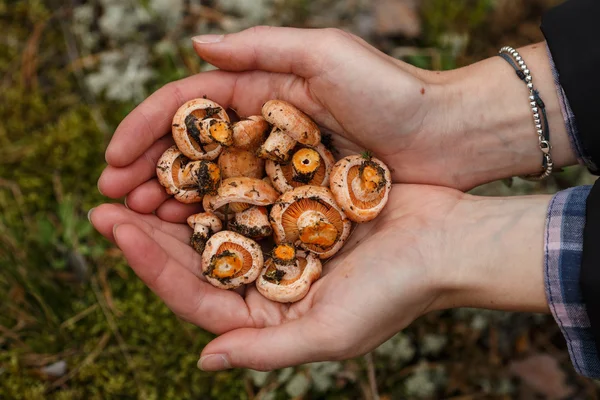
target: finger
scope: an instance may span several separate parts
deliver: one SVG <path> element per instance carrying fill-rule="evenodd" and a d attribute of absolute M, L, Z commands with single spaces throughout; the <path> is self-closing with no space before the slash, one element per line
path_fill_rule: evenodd
<path fill-rule="evenodd" d="M 216 338 L 203 349 L 198 365 L 200 369 L 207 371 L 214 371 L 232 368 L 248 368 L 261 371 L 267 371 L 322 360 L 326 353 L 320 345 L 312 339 L 311 325 L 301 318 L 284 324 L 265 328 L 247 328 L 234 330 Z"/>
<path fill-rule="evenodd" d="M 159 183 L 157 179 L 151 179 L 134 189 L 127 195 L 126 202 L 127 208 L 139 213 L 148 214 L 153 212 L 162 205 L 165 201 L 171 197 L 166 191 L 164 187 Z"/>
<path fill-rule="evenodd" d="M 173 223 L 186 223 L 187 219 L 189 216 L 203 211 L 202 205 L 198 203 L 192 204 L 184 204 L 174 199 L 167 199 L 156 211 L 156 216 L 165 221 Z"/>
<path fill-rule="evenodd" d="M 326 73 L 332 63 L 338 63 L 343 53 L 338 50 L 345 47 L 362 48 L 343 31 L 334 29 L 303 29 L 265 26 L 258 26 L 236 33 L 225 35 L 217 42 L 205 42 L 202 36 L 193 38 L 194 47 L 199 56 L 211 64 L 221 69 L 229 71 L 240 71 L 259 70 L 297 75 L 308 79 Z"/>
<path fill-rule="evenodd" d="M 120 204 L 102 204 L 89 211 L 89 216 L 90 222 L 111 242 L 115 243 L 112 230 L 113 226 L 125 223 L 135 224 L 139 226 L 148 225 L 150 228 L 141 228 L 148 233 L 151 228 L 156 231 L 160 231 L 167 235 L 176 239 L 180 242 L 186 244 L 188 243 L 193 230 L 186 224 L 171 223 L 163 220 L 152 214 L 140 214 L 133 211 L 129 210 Z"/>
<path fill-rule="evenodd" d="M 165 223 L 154 216 L 150 216 L 159 222 L 152 224 L 144 221 L 144 216 L 135 213 L 120 206 L 106 204 L 101 206 L 94 210 L 90 216 L 90 220 L 96 229 L 104 236 L 115 243 L 113 229 L 115 225 L 128 224 L 134 225 L 156 241 L 172 258 L 201 279 L 205 280 L 201 270 L 202 263 L 200 255 L 189 246 L 189 241 L 191 234 L 191 229 L 185 225 Z"/>
<path fill-rule="evenodd" d="M 247 327 L 251 321 L 248 310 L 243 300 L 238 294 L 213 287 L 209 284 L 200 280 L 175 260 L 153 239 L 132 223 L 115 226 L 114 233 L 117 244 L 121 249 L 130 266 L 144 283 L 165 302 L 168 307 L 178 315 L 186 320 L 214 333 L 220 333 L 243 327 Z"/>
<path fill-rule="evenodd" d="M 121 168 L 110 165 L 106 167 L 99 178 L 98 187 L 101 193 L 106 196 L 114 199 L 122 197 L 141 184 L 147 181 L 156 174 L 156 166 L 159 159 L 166 149 L 173 145 L 173 140 L 169 137 L 164 137 L 153 143 L 144 151 L 142 155 L 131 164 L 124 168 Z"/>
<path fill-rule="evenodd" d="M 263 103 L 270 99 L 277 98 L 291 102 L 316 119 L 321 119 L 320 123 L 325 123 L 325 110 L 313 100 L 303 80 L 291 75 L 275 74 L 258 71 L 243 73 L 232 73 L 221 71 L 210 71 L 168 84 L 153 94 L 128 115 L 117 129 L 106 151 L 107 163 L 114 168 L 113 173 L 120 175 L 116 192 L 125 194 L 137 186 L 132 183 L 122 184 L 132 179 L 139 184 L 140 180 L 135 178 L 135 172 L 131 171 L 140 161 L 159 138 L 170 133 L 172 119 L 178 108 L 185 102 L 205 95 L 225 107 L 232 107 L 242 116 L 259 115 Z M 144 177 L 153 176 L 156 167 L 142 161 L 145 166 Z M 109 191 L 104 185 L 109 185 L 108 179 L 99 189 Z M 340 129 L 337 124 L 330 129 Z M 335 121 L 331 120 L 330 125 Z"/>

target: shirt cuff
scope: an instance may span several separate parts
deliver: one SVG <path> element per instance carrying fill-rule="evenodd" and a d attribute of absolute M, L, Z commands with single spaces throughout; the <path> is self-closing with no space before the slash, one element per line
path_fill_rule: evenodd
<path fill-rule="evenodd" d="M 591 329 L 589 320 L 579 283 L 579 279 L 583 249 L 583 235 L 586 218 L 586 201 L 592 186 L 581 186 L 562 191 L 555 195 L 550 204 L 547 215 L 545 243 L 545 288 L 549 307 L 565 338 L 572 363 L 579 374 L 592 378 L 600 378 L 600 361 Z"/>
<path fill-rule="evenodd" d="M 564 91 L 560 82 L 560 77 L 548 45 L 546 46 L 555 85 L 557 91 L 562 114 L 567 131 L 571 146 L 578 159 L 580 164 L 588 168 L 593 173 L 599 173 L 599 169 L 592 160 L 590 156 L 586 153 L 581 141 L 576 123 L 574 114 L 568 101 L 565 91 Z"/>

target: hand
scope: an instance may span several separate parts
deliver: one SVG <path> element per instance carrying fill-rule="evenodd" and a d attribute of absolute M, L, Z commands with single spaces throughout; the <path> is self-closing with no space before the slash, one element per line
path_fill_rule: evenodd
<path fill-rule="evenodd" d="M 259 27 L 225 37 L 221 43 L 200 44 L 197 40 L 194 47 L 202 58 L 222 69 L 196 75 L 167 85 L 152 95 L 132 112 L 119 126 L 106 152 L 107 167 L 99 181 L 99 188 L 107 197 L 118 198 L 127 194 L 127 207 L 142 213 L 156 212 L 159 217 L 169 221 L 182 222 L 199 207 L 180 205 L 166 195 L 154 177 L 155 165 L 158 158 L 172 142 L 169 133 L 171 120 L 178 107 L 186 101 L 205 95 L 225 107 L 231 107 L 244 116 L 259 114 L 262 104 L 269 99 L 276 98 L 291 102 L 307 113 L 327 130 L 336 133 L 335 146 L 343 152 L 369 149 L 385 160 L 393 170 L 395 180 L 414 180 L 406 153 L 420 133 L 427 113 L 431 110 L 432 88 L 416 76 L 424 72 L 386 56 L 355 36 L 336 30 L 306 30 Z"/>
<path fill-rule="evenodd" d="M 199 270 L 201 257 L 187 245 L 191 231 L 187 226 L 165 222 L 152 215 L 142 215 L 117 205 L 103 205 L 91 211 L 90 220 L 100 232 L 119 246 L 135 272 L 180 317 L 207 330 L 221 335 L 204 348 L 198 366 L 206 370 L 218 370 L 234 367 L 268 370 L 316 361 L 345 359 L 369 352 L 422 315 L 433 310 L 463 306 L 529 311 L 547 311 L 542 270 L 542 244 L 548 196 L 529 197 L 509 200 L 476 198 L 450 189 L 412 185 L 394 185 L 386 208 L 376 221 L 358 226 L 341 253 L 325 264 L 323 277 L 315 283 L 306 297 L 298 303 L 283 305 L 264 299 L 251 284 L 244 294 L 218 289 L 205 282 Z"/>
<path fill-rule="evenodd" d="M 390 165 L 395 182 L 435 184 L 464 190 L 496 179 L 539 171 L 541 161 L 525 88 L 509 66 L 498 57 L 459 70 L 441 73 L 421 70 L 387 56 L 353 35 L 337 30 L 304 30 L 285 28 L 259 27 L 222 37 L 196 38 L 194 44 L 199 55 L 222 70 L 203 73 L 167 85 L 152 95 L 125 118 L 118 128 L 106 152 L 107 167 L 99 180 L 99 189 L 107 196 L 117 198 L 127 195 L 127 206 L 142 213 L 155 213 L 167 221 L 182 222 L 199 206 L 184 206 L 169 198 L 154 177 L 156 160 L 172 142 L 169 134 L 171 119 L 178 107 L 188 100 L 205 95 L 226 107 L 232 107 L 244 116 L 260 113 L 260 106 L 268 99 L 277 98 L 289 101 L 307 113 L 323 127 L 335 134 L 335 145 L 343 150 L 359 151 L 367 148 Z M 520 50 L 531 69 L 546 105 L 552 130 L 553 155 L 557 167 L 574 164 L 576 160 L 570 147 L 544 46 L 536 45 Z"/>

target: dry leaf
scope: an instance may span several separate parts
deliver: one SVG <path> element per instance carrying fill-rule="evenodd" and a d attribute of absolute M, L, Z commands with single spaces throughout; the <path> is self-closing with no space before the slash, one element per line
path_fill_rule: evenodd
<path fill-rule="evenodd" d="M 566 377 L 564 372 L 555 358 L 547 354 L 535 354 L 520 361 L 511 362 L 510 369 L 512 373 L 537 392 L 545 396 L 549 399 L 561 399 L 567 397 L 572 394 L 574 389 L 566 383 Z"/>

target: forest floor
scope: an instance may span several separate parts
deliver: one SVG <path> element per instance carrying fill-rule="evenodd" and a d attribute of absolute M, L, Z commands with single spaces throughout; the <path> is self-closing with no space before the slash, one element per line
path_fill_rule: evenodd
<path fill-rule="evenodd" d="M 134 276 L 117 249 L 94 232 L 86 217 L 88 209 L 106 200 L 95 187 L 104 165 L 104 150 L 117 124 L 137 103 L 165 83 L 212 68 L 194 55 L 188 38 L 199 33 L 231 32 L 259 24 L 305 27 L 338 27 L 356 33 L 386 53 L 423 68 L 452 69 L 492 56 L 503 44 L 517 46 L 543 40 L 539 27 L 542 12 L 559 1 L 539 0 L 237 0 L 193 1 L 146 0 L 0 1 L 0 297 L 0 399 L 265 399 L 306 398 L 349 399 L 447 398 L 466 399 L 598 398 L 598 384 L 575 375 L 561 332 L 550 316 L 505 313 L 466 309 L 434 313 L 423 317 L 368 356 L 343 362 L 318 363 L 266 373 L 238 370 L 209 374 L 196 369 L 199 352 L 213 336 L 177 318 Z M 521 181 L 497 182 L 475 189 L 475 193 L 496 196 L 551 192 L 592 181 L 581 167 L 573 167 L 540 185 Z"/>

